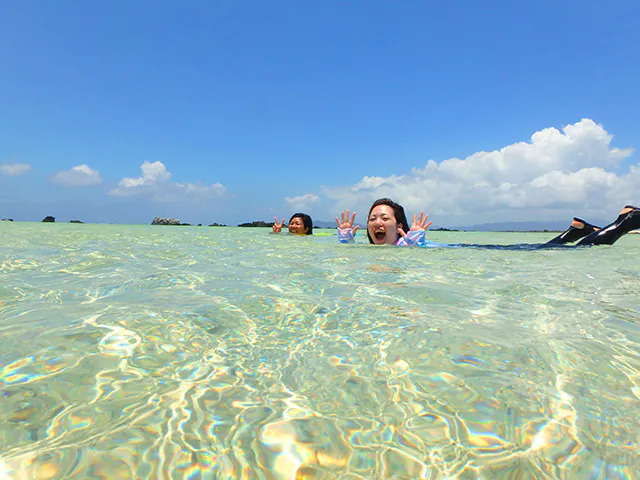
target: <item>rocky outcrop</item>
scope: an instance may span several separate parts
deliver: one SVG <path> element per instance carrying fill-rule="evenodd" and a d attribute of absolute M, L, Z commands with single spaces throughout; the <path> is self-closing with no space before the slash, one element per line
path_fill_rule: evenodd
<path fill-rule="evenodd" d="M 7 221 L 12 222 L 15 220 L 11 218 L 4 218 L 0 221 Z"/>
<path fill-rule="evenodd" d="M 270 223 L 262 221 L 252 221 L 254 222 L 250 222 L 239 224 L 238 227 L 269 227 L 269 228 L 273 226 L 273 222 Z"/>
<path fill-rule="evenodd" d="M 55 217 L 51 216 L 46 216 L 42 221 L 42 222 L 49 223 L 54 223 L 55 221 Z"/>
<path fill-rule="evenodd" d="M 70 222 L 69 223 L 84 224 L 85 222 L 78 220 L 70 220 Z"/>
<path fill-rule="evenodd" d="M 186 223 L 181 223 L 179 219 L 171 218 L 155 217 L 151 224 L 152 225 L 165 225 L 186 226 L 190 226 L 190 224 Z"/>
<path fill-rule="evenodd" d="M 211 224 L 208 226 L 213 227 L 225 227 L 228 225 L 223 224 L 219 224 L 215 222 Z"/>

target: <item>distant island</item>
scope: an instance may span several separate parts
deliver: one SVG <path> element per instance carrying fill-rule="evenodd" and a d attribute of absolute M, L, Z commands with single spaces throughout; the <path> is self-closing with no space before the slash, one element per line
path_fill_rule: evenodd
<path fill-rule="evenodd" d="M 56 223 L 56 221 L 55 217 L 51 216 L 47 216 L 40 222 L 47 223 Z M 78 224 L 84 224 L 85 222 L 75 219 L 73 219 L 69 221 L 69 223 Z M 10 219 L 11 222 L 14 219 Z"/>
<path fill-rule="evenodd" d="M 155 217 L 151 223 L 151 225 L 161 225 L 184 226 L 191 226 L 191 224 L 185 223 L 180 222 L 180 220 L 173 218 Z"/>
<path fill-rule="evenodd" d="M 255 221 L 251 222 L 248 222 L 240 224 L 238 224 L 238 227 L 265 227 L 272 228 L 274 224 L 273 222 Z"/>
<path fill-rule="evenodd" d="M 546 222 L 542 221 L 520 221 L 518 222 L 506 222 L 477 224 L 469 226 L 458 226 L 449 228 L 445 227 L 438 227 L 430 228 L 429 231 L 434 232 L 481 232 L 548 233 L 563 232 L 566 228 L 565 222 L 550 221 Z M 164 217 L 155 217 L 150 225 L 181 226 L 192 226 L 192 224 L 181 222 L 178 218 Z M 275 223 L 258 220 L 238 224 L 237 227 L 267 228 L 272 228 Z M 319 221 L 314 221 L 314 229 L 336 229 L 335 222 Z M 56 217 L 52 216 L 46 216 L 40 221 L 43 223 L 56 223 Z M 207 225 L 210 227 L 226 227 L 229 225 L 213 222 Z M 77 219 L 71 219 L 68 223 L 77 224 L 84 224 L 84 221 Z M 1 218 L 0 221 L 5 222 L 14 222 L 14 218 Z M 639 234 L 640 230 L 636 230 L 628 233 L 633 234 Z M 196 225 L 200 227 L 204 225 L 200 223 Z M 360 225 L 362 229 L 365 225 Z"/>

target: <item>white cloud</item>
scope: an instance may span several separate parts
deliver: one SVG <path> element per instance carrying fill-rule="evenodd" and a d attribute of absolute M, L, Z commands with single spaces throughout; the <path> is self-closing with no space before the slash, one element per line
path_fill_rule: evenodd
<path fill-rule="evenodd" d="M 71 168 L 70 170 L 59 172 L 52 177 L 52 181 L 59 184 L 67 186 L 86 186 L 97 185 L 103 182 L 102 177 L 98 171 L 92 169 L 85 164 L 82 164 Z"/>
<path fill-rule="evenodd" d="M 286 197 L 285 200 L 293 209 L 300 210 L 310 210 L 313 205 L 317 204 L 320 200 L 318 196 L 311 194 L 305 194 L 305 195 L 294 197 Z"/>
<path fill-rule="evenodd" d="M 159 183 L 167 182 L 171 177 L 171 173 L 166 171 L 165 165 L 158 161 L 152 163 L 145 160 L 141 166 L 142 177 L 126 177 L 120 180 L 117 188 L 112 190 L 109 194 L 117 196 L 122 196 L 137 195 L 143 193 L 151 188 L 158 186 Z"/>
<path fill-rule="evenodd" d="M 226 187 L 219 183 L 204 185 L 199 182 L 193 183 L 184 183 L 170 182 L 172 175 L 161 161 L 152 162 L 144 161 L 141 166 L 142 176 L 138 177 L 127 177 L 120 180 L 117 187 L 108 192 L 109 195 L 122 197 L 140 195 L 148 196 L 155 200 L 171 202 L 192 198 L 222 197 L 227 191 Z"/>
<path fill-rule="evenodd" d="M 592 120 L 584 119 L 563 129 L 547 128 L 533 134 L 530 142 L 517 143 L 492 152 L 477 152 L 463 159 L 453 158 L 437 163 L 430 159 L 423 168 L 413 168 L 409 174 L 384 177 L 366 176 L 355 185 L 340 187 L 323 187 L 323 194 L 336 202 L 333 214 L 347 208 L 358 211 L 361 222 L 372 201 L 381 197 L 389 197 L 404 205 L 408 214 L 426 210 L 436 224 L 445 225 L 521 220 L 556 220 L 572 215 L 593 215 L 598 218 L 608 218 L 626 203 L 639 202 L 640 167 L 636 162 L 627 173 L 616 173 L 619 163 L 633 154 L 633 149 L 619 149 L 611 146 L 612 136 Z"/>
<path fill-rule="evenodd" d="M 218 183 L 213 184 L 208 186 L 197 183 L 196 184 L 192 183 L 176 183 L 175 186 L 178 189 L 184 191 L 185 194 L 190 195 L 196 195 L 205 196 L 210 195 L 217 196 L 221 196 L 226 193 L 227 189 L 222 184 Z"/>
<path fill-rule="evenodd" d="M 0 173 L 7 176 L 18 176 L 26 172 L 32 168 L 29 164 L 21 163 L 12 163 L 10 164 L 0 164 Z"/>

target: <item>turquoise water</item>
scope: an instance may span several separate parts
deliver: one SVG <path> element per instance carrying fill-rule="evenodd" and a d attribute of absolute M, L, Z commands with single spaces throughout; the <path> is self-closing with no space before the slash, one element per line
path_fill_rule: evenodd
<path fill-rule="evenodd" d="M 335 237 L 272 235 L 265 229 L 9 223 L 1 222 L 0 235 L 0 478 L 246 478 L 250 479 L 489 478 L 639 478 L 638 446 L 640 407 L 640 235 L 627 235 L 612 247 L 533 251 L 398 248 L 338 244 Z M 430 232 L 429 238 L 438 242 L 495 243 L 544 242 L 550 234 Z"/>

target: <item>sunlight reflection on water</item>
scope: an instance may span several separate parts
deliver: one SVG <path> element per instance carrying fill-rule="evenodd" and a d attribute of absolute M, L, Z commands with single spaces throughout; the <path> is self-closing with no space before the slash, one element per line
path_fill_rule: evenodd
<path fill-rule="evenodd" d="M 640 236 L 624 238 L 613 247 L 553 251 L 495 251 L 468 249 L 411 249 L 340 245 L 331 237 L 304 238 L 272 235 L 261 229 L 46 225 L 13 223 L 2 227 L 0 306 L 0 478 L 330 478 L 639 478 L 638 444 L 640 308 Z M 540 234 L 432 233 L 431 238 L 440 242 L 497 243 L 544 241 Z"/>

